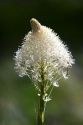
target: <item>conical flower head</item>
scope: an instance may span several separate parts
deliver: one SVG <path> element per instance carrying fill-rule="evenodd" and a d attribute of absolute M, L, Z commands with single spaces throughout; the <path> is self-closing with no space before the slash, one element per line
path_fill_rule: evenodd
<path fill-rule="evenodd" d="M 40 24 L 36 19 L 32 18 L 31 21 L 30 20 L 32 30 L 25 36 L 22 46 L 20 47 L 16 53 L 15 60 L 15 68 L 18 73 L 21 77 L 26 75 L 30 77 L 34 82 L 35 83 L 41 82 L 42 81 L 41 76 L 43 72 L 44 76 L 44 80 L 48 81 L 54 85 L 55 86 L 57 86 L 58 80 L 63 77 L 64 79 L 68 78 L 68 70 L 72 65 L 74 62 L 74 61 L 70 52 L 69 52 L 67 47 L 63 43 L 57 35 L 57 34 L 52 31 L 53 30 L 49 28 Z"/>

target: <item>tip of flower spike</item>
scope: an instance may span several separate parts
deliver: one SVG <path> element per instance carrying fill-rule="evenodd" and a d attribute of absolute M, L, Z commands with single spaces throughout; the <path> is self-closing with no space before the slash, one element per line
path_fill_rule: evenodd
<path fill-rule="evenodd" d="M 33 17 L 30 21 L 32 30 L 34 32 L 36 32 L 40 30 L 41 24 L 38 22 L 39 21 L 34 18 Z"/>

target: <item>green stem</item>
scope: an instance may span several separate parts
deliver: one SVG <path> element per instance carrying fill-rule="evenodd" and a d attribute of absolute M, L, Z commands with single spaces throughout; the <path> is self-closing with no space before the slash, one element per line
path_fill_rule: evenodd
<path fill-rule="evenodd" d="M 36 125 L 44 125 L 44 119 L 45 111 L 44 110 L 45 106 L 45 102 L 43 98 L 44 98 L 44 88 L 45 90 L 44 86 L 45 87 L 44 74 L 44 67 L 42 66 L 44 66 L 42 62 L 41 69 L 41 76 L 42 82 L 40 84 L 40 92 L 39 103 L 38 116 L 38 124 Z"/>
<path fill-rule="evenodd" d="M 44 93 L 44 87 L 45 86 L 41 85 L 41 92 L 40 96 L 39 105 L 38 118 L 38 124 L 36 125 L 44 125 L 44 106 L 45 104 L 43 99 Z"/>

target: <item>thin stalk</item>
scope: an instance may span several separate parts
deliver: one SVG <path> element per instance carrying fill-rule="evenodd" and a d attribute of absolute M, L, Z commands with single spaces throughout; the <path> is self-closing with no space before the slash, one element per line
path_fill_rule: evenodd
<path fill-rule="evenodd" d="M 44 125 L 44 117 L 45 113 L 44 110 L 44 106 L 45 104 L 43 99 L 44 93 L 44 87 L 45 86 L 41 85 L 41 91 L 39 103 L 38 116 L 38 124 L 36 125 Z"/>
<path fill-rule="evenodd" d="M 39 103 L 38 116 L 38 120 L 37 125 L 44 125 L 44 123 L 45 111 L 44 112 L 45 107 L 44 94 L 45 94 L 44 91 L 45 87 L 44 89 L 45 86 L 44 75 L 43 67 L 44 68 L 42 64 L 41 69 L 41 76 L 42 82 L 40 84 L 40 90 Z"/>

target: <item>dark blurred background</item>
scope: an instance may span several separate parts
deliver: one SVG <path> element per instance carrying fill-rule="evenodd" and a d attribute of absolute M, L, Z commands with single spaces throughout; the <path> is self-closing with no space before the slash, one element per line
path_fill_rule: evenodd
<path fill-rule="evenodd" d="M 41 23 L 42 24 L 52 28 L 55 32 L 57 32 L 62 40 L 68 45 L 69 49 L 76 60 L 71 72 L 70 73 L 70 77 L 67 81 L 63 81 L 60 83 L 60 87 L 53 90 L 52 99 L 47 105 L 45 125 L 83 125 L 83 0 L 0 0 L 0 125 L 36 125 L 36 113 L 35 109 L 37 108 L 37 93 L 34 88 L 31 82 L 27 77 L 21 78 L 20 79 L 14 70 L 14 63 L 13 58 L 15 54 L 16 51 L 21 44 L 25 35 L 30 29 L 30 25 L 29 20 L 33 17 L 37 18 Z"/>

